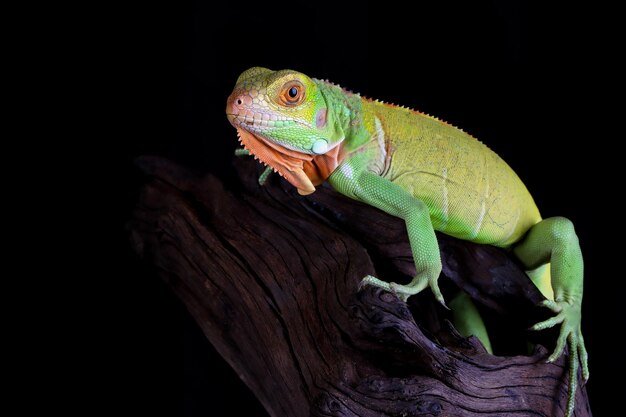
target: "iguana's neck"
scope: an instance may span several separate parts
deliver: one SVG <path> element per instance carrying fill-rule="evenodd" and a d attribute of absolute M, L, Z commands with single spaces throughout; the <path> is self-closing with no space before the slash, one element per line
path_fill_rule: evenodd
<path fill-rule="evenodd" d="M 344 134 L 345 138 L 341 144 L 344 154 L 349 153 L 359 148 L 371 140 L 371 134 L 367 131 L 364 121 L 364 111 L 361 96 L 344 89 L 339 86 L 323 80 L 314 80 L 320 89 L 326 101 L 329 110 L 339 125 Z"/>

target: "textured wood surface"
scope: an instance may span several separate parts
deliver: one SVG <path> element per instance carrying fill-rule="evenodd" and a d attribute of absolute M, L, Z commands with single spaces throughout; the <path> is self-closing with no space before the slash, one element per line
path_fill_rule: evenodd
<path fill-rule="evenodd" d="M 477 339 L 460 337 L 449 322 L 450 313 L 435 303 L 429 290 L 404 303 L 392 294 L 372 287 L 358 288 L 361 277 L 372 273 L 386 280 L 405 282 L 414 271 L 403 221 L 342 197 L 326 186 L 308 197 L 301 197 L 284 181 L 274 177 L 265 188 L 255 182 L 260 170 L 251 158 L 234 161 L 239 180 L 228 189 L 214 176 L 196 177 L 172 162 L 148 156 L 137 160 L 147 181 L 129 226 L 133 248 L 147 261 L 155 265 L 159 274 L 183 301 L 212 344 L 254 392 L 271 416 L 468 416 L 562 416 L 567 396 L 567 370 L 564 356 L 552 365 L 544 363 L 555 336 L 554 332 L 532 333 L 524 330 L 549 313 L 534 306 L 543 298 L 505 251 L 438 235 L 444 268 L 440 283 L 448 300 L 460 287 L 471 295 L 484 313 L 498 356 L 488 354 Z M 576 417 L 591 416 L 584 387 L 578 391 Z M 525 355 L 527 338 L 539 344 L 530 355 Z"/>

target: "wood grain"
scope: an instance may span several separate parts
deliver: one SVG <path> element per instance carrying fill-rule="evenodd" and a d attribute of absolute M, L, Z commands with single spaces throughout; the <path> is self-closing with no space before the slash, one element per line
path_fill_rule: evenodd
<path fill-rule="evenodd" d="M 146 175 L 146 182 L 129 226 L 132 245 L 140 256 L 153 265 L 186 306 L 216 349 L 252 390 L 271 416 L 372 416 L 562 416 L 567 396 L 567 370 L 565 356 L 552 365 L 544 363 L 549 350 L 538 344 L 531 355 L 524 355 L 528 339 L 552 349 L 554 332 L 529 333 L 526 329 L 549 313 L 534 305 L 543 298 L 506 251 L 438 235 L 444 268 L 440 281 L 446 298 L 463 288 L 483 310 L 498 356 L 488 354 L 477 339 L 460 337 L 448 320 L 451 313 L 435 303 L 428 290 L 403 304 L 394 294 L 370 287 L 358 288 L 361 277 L 372 273 L 386 280 L 404 282 L 414 271 L 403 221 L 343 197 L 324 186 L 309 197 L 301 197 L 284 181 L 274 177 L 264 188 L 255 183 L 260 169 L 248 158 L 234 161 L 239 180 L 228 189 L 214 176 L 197 177 L 168 160 L 144 156 L 136 162 Z M 584 386 L 577 393 L 576 417 L 591 416 Z"/>

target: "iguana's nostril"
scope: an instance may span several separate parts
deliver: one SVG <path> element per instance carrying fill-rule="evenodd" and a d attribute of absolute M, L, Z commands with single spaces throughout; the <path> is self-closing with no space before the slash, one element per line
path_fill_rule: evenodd
<path fill-rule="evenodd" d="M 252 98 L 249 94 L 243 93 L 234 93 L 229 99 L 230 105 L 234 113 L 241 111 L 244 108 L 252 104 Z"/>

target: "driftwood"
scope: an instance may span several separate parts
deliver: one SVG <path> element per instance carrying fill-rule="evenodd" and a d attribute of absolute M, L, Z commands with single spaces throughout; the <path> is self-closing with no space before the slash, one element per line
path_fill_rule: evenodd
<path fill-rule="evenodd" d="M 461 287 L 482 307 L 493 341 L 498 356 L 488 354 L 476 338 L 462 338 L 448 321 L 450 313 L 436 303 L 428 290 L 404 303 L 393 294 L 371 287 L 358 288 L 361 277 L 371 273 L 391 281 L 405 282 L 414 270 L 403 222 L 372 208 L 344 198 L 326 186 L 307 197 L 301 197 L 284 180 L 274 177 L 264 188 L 257 185 L 258 166 L 251 158 L 235 161 L 239 181 L 227 189 L 214 175 L 199 178 L 167 160 L 145 156 L 137 161 L 148 180 L 129 226 L 135 251 L 152 264 L 183 301 L 212 344 L 251 389 L 271 416 L 563 416 L 567 395 L 567 364 L 565 356 L 552 365 L 544 363 L 556 333 L 524 330 L 549 313 L 534 306 L 543 298 L 507 252 L 438 235 L 444 267 L 440 282 L 447 300 Z M 584 386 L 576 394 L 576 417 L 591 416 Z M 525 355 L 529 337 L 536 345 L 530 356 Z"/>

